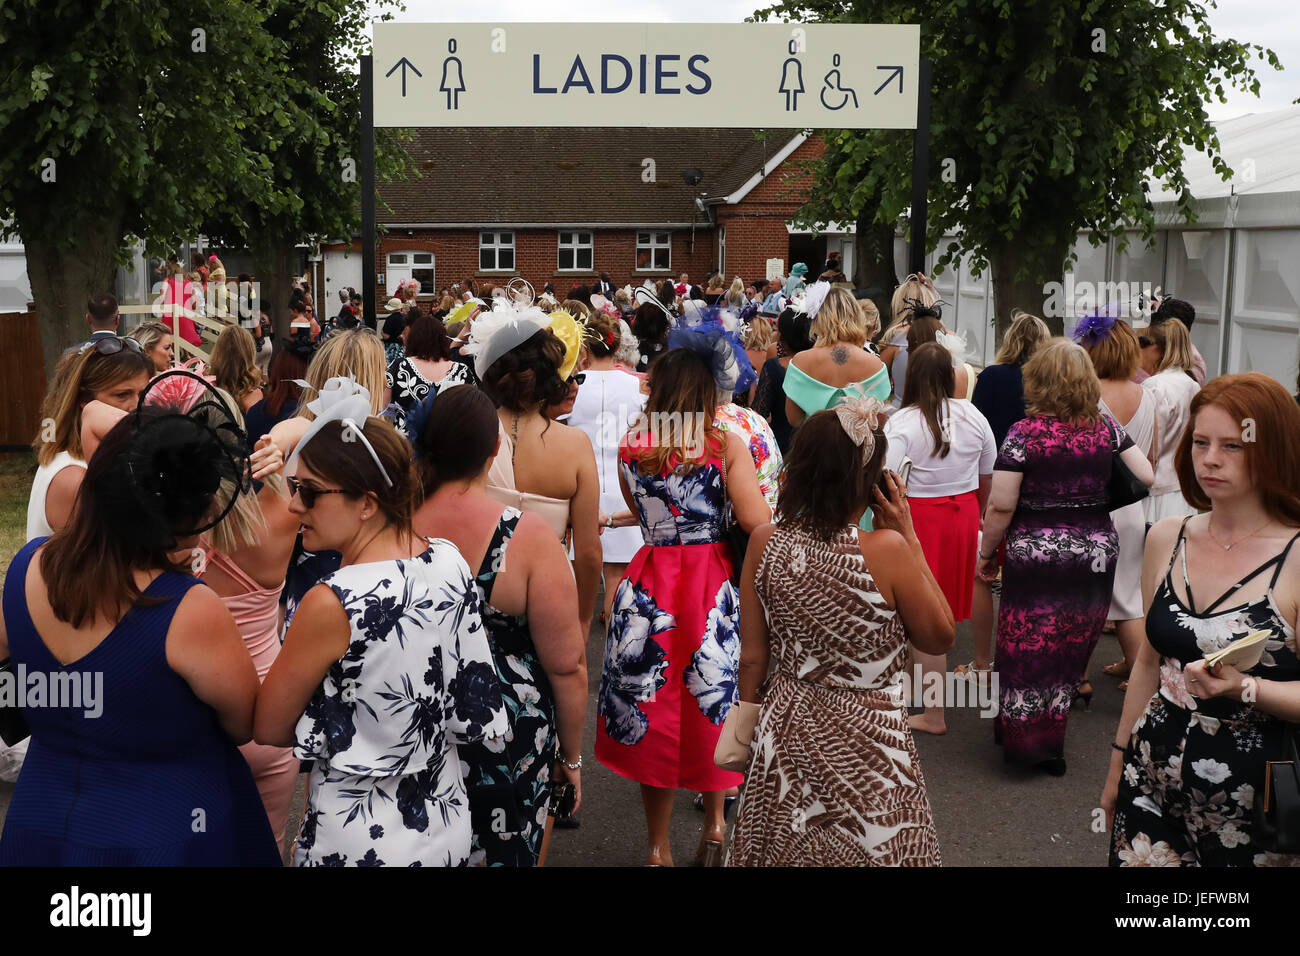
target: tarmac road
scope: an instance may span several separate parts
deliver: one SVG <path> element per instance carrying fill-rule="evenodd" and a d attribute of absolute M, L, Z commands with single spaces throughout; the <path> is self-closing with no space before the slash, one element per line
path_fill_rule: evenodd
<path fill-rule="evenodd" d="M 935 818 L 944 866 L 1104 866 L 1109 835 L 1090 829 L 1109 764 L 1112 742 L 1123 702 L 1114 680 L 1101 674 L 1101 666 L 1119 658 L 1118 644 L 1112 635 L 1103 635 L 1090 668 L 1096 693 L 1089 713 L 1077 705 L 1070 719 L 1066 754 L 1069 770 L 1062 779 L 1007 766 L 992 739 L 991 721 L 980 717 L 976 708 L 947 709 L 948 734 L 938 737 L 918 733 L 917 744 Z M 588 663 L 591 692 L 584 743 L 583 802 L 578 830 L 555 830 L 548 866 L 636 866 L 644 863 L 646 833 L 638 785 L 604 768 L 594 759 L 595 704 L 604 652 L 604 631 L 596 623 L 588 643 Z M 692 794 L 682 790 L 677 797 L 671 833 L 674 858 L 678 865 L 690 864 L 698 843 L 704 816 L 691 807 Z M 956 646 L 949 656 L 950 668 L 970 660 L 972 644 L 969 624 L 958 625 Z M 14 784 L 0 782 L 0 827 Z M 298 810 L 290 820 L 289 833 L 297 832 Z M 302 806 L 301 783 L 294 807 Z"/>

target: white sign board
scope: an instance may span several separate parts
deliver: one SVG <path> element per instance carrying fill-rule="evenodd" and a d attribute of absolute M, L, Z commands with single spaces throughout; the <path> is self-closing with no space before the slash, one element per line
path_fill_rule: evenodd
<path fill-rule="evenodd" d="M 920 31 L 917 25 L 802 24 L 375 23 L 374 28 L 374 122 L 376 127 L 665 127 L 911 129 L 916 125 Z"/>

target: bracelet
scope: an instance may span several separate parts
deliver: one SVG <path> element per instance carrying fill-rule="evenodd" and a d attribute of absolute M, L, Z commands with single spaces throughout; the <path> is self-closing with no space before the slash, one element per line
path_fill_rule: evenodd
<path fill-rule="evenodd" d="M 580 753 L 576 763 L 567 763 L 563 754 L 557 751 L 557 758 L 569 771 L 577 771 L 581 769 L 582 765 L 582 757 Z"/>
<path fill-rule="evenodd" d="M 1112 747 L 1116 750 L 1122 754 L 1126 752 L 1127 748 L 1119 743 L 1112 742 Z"/>
<path fill-rule="evenodd" d="M 614 515 L 612 513 L 607 516 L 606 525 L 605 523 L 606 528 L 613 528 Z"/>

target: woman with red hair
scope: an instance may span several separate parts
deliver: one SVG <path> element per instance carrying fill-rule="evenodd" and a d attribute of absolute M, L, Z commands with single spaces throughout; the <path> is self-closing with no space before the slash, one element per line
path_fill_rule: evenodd
<path fill-rule="evenodd" d="M 1281 760 L 1290 725 L 1300 721 L 1300 659 L 1297 655 L 1296 624 L 1300 601 L 1300 560 L 1293 547 L 1300 536 L 1300 410 L 1283 386 L 1264 374 L 1254 372 L 1215 378 L 1191 400 L 1189 424 L 1176 445 L 1174 464 L 1183 498 L 1203 514 L 1164 518 L 1148 534 L 1142 580 L 1147 634 L 1133 667 L 1102 803 L 1113 820 L 1111 865 L 1297 866 L 1300 855 L 1276 853 L 1257 831 L 1255 801 L 1262 799 L 1268 760 Z M 1241 669 L 1225 662 L 1206 667 L 1205 657 L 1258 630 L 1268 633 L 1258 663 Z"/>

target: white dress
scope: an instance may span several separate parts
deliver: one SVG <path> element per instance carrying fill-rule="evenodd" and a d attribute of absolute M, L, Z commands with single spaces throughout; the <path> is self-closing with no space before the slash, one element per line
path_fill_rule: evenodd
<path fill-rule="evenodd" d="M 1169 368 L 1149 377 L 1142 382 L 1142 387 L 1155 395 L 1156 403 L 1157 445 L 1155 467 L 1155 482 L 1146 501 L 1146 521 L 1153 525 L 1164 517 L 1192 515 L 1196 511 L 1183 499 L 1174 465 L 1174 455 L 1182 435 L 1190 420 L 1190 403 L 1200 388 L 1192 377 L 1180 369 Z"/>
<path fill-rule="evenodd" d="M 1146 498 L 1130 505 L 1111 511 L 1111 517 L 1119 537 L 1119 556 L 1113 585 L 1112 600 L 1107 619 L 1121 621 L 1142 618 L 1141 577 L 1146 529 Z M 1150 457 L 1156 417 L 1157 401 L 1154 393 L 1144 389 L 1141 400 L 1130 421 L 1119 423 L 1144 455 Z M 1098 404 L 1102 413 L 1118 420 L 1102 399 Z"/>
<path fill-rule="evenodd" d="M 294 852 L 294 866 L 466 866 L 471 852 L 471 825 L 466 787 L 456 744 L 483 741 L 489 749 L 504 748 L 509 724 L 469 568 L 452 542 L 435 538 L 424 553 L 411 559 L 349 565 L 322 579 L 342 603 L 352 632 L 348 650 L 329 670 L 295 727 L 294 755 L 314 762 L 308 786 L 308 800 Z"/>
<path fill-rule="evenodd" d="M 30 541 L 35 538 L 53 535 L 53 530 L 48 522 L 46 511 L 46 499 L 49 486 L 57 474 L 67 467 L 78 467 L 85 470 L 87 466 L 85 462 L 72 456 L 69 452 L 64 451 L 57 454 L 50 463 L 39 467 L 34 478 L 28 504 L 26 531 L 26 540 Z"/>
<path fill-rule="evenodd" d="M 640 379 L 622 370 L 615 369 L 606 371 L 586 370 L 567 424 L 580 429 L 590 437 L 595 454 L 600 484 L 600 510 L 612 515 L 628 509 L 620 489 L 618 463 L 618 444 L 645 406 L 646 397 L 640 390 Z M 603 559 L 606 563 L 629 563 L 644 542 L 639 526 L 604 529 L 601 535 Z"/>

